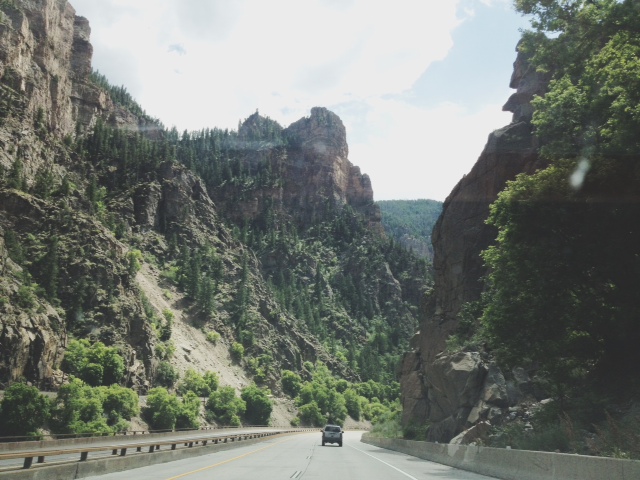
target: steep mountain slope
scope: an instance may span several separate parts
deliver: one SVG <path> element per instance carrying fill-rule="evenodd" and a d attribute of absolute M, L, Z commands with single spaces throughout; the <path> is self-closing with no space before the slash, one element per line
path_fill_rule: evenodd
<path fill-rule="evenodd" d="M 320 107 L 286 129 L 255 113 L 236 131 L 210 129 L 179 135 L 146 115 L 124 89 L 111 87 L 106 79 L 92 70 L 88 23 L 64 0 L 17 1 L 0 3 L 0 86 L 2 90 L 0 145 L 0 382 L 7 383 L 23 377 L 44 387 L 56 387 L 63 380 L 62 359 L 71 338 L 87 338 L 118 347 L 126 362 L 126 383 L 142 391 L 154 386 L 159 369 L 169 363 L 181 371 L 219 369 L 231 375 L 221 381 L 239 388 L 254 380 L 280 393 L 282 369 L 290 369 L 308 378 L 309 363 L 324 362 L 336 375 L 348 379 L 393 380 L 395 364 L 415 328 L 419 299 L 426 286 L 426 264 L 391 244 L 384 235 L 369 179 L 349 162 L 344 125 L 336 115 Z M 230 350 L 244 348 L 244 358 L 231 358 Z"/>
<path fill-rule="evenodd" d="M 386 233 L 400 243 L 404 248 L 412 250 L 417 256 L 433 261 L 433 250 L 431 236 L 434 226 L 442 211 L 442 203 L 434 200 L 388 200 L 376 202 L 382 213 L 381 221 Z"/>
<path fill-rule="evenodd" d="M 404 358 L 402 376 L 404 425 L 421 426 L 428 439 L 448 442 L 465 430 L 472 430 L 454 441 L 480 441 L 570 452 L 638 458 L 637 404 L 640 393 L 635 373 L 626 366 L 638 363 L 640 303 L 637 294 L 639 263 L 638 187 L 640 180 L 637 106 L 640 100 L 640 43 L 637 2 L 604 0 L 591 2 L 537 1 L 514 2 L 516 10 L 532 16 L 532 30 L 523 34 L 510 86 L 517 89 L 503 108 L 514 113 L 511 124 L 493 133 L 476 164 L 449 195 L 433 234 L 435 281 L 420 328 Z"/>

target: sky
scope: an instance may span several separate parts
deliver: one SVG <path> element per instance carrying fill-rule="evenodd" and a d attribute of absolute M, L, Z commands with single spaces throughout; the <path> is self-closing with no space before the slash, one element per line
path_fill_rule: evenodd
<path fill-rule="evenodd" d="M 77 14 L 90 20 L 94 69 L 105 75 L 112 85 L 123 85 L 148 114 L 181 131 L 217 127 L 237 130 L 238 123 L 257 111 L 286 126 L 309 114 L 313 106 L 325 107 L 339 115 L 346 127 L 350 161 L 371 177 L 375 200 L 422 199 L 444 200 L 459 180 L 472 169 L 491 132 L 509 123 L 512 115 L 501 108 L 513 91 L 509 87 L 516 44 L 528 21 L 514 11 L 509 0 L 69 0 Z"/>

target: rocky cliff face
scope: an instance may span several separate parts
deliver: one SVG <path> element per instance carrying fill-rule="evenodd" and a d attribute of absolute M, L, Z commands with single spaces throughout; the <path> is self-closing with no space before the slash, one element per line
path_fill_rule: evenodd
<path fill-rule="evenodd" d="M 9 258 L 4 239 L 4 232 L 0 227 L 0 290 L 3 294 L 4 304 L 0 305 L 2 320 L 0 324 L 0 378 L 14 378 L 27 377 L 42 383 L 48 383 L 53 376 L 55 367 L 62 359 L 66 345 L 66 337 L 64 321 L 50 304 L 29 296 L 29 292 L 21 289 L 22 283 L 20 279 L 23 270 Z M 8 303 L 6 295 L 20 298 L 22 302 L 31 302 L 35 308 L 30 312 L 19 306 L 17 308 Z"/>
<path fill-rule="evenodd" d="M 510 86 L 517 89 L 503 108 L 514 113 L 513 121 L 507 126 L 492 133 L 483 152 L 470 172 L 456 186 L 445 201 L 442 214 L 433 231 L 435 282 L 433 293 L 429 298 L 419 332 L 412 341 L 413 351 L 406 354 L 402 364 L 403 423 L 431 424 L 428 436 L 432 440 L 447 441 L 478 420 L 499 417 L 502 407 L 509 406 L 503 374 L 497 374 L 486 358 L 476 353 L 460 353 L 452 355 L 445 352 L 446 341 L 458 326 L 458 314 L 465 303 L 478 300 L 482 290 L 482 278 L 485 270 L 479 254 L 493 242 L 496 232 L 484 223 L 489 213 L 489 207 L 507 182 L 522 172 L 531 172 L 544 166 L 538 155 L 530 121 L 532 110 L 530 103 L 533 95 L 544 92 L 548 80 L 531 69 L 523 55 L 518 53 Z"/>
<path fill-rule="evenodd" d="M 32 118 L 39 114 L 42 125 L 62 136 L 74 134 L 78 118 L 90 123 L 99 109 L 104 110 L 108 107 L 106 98 L 86 84 L 91 67 L 92 48 L 88 40 L 90 30 L 86 19 L 75 16 L 75 11 L 66 0 L 36 0 L 17 7 L 5 6 L 0 25 L 0 75 L 4 94 L 11 96 L 19 95 L 26 103 L 26 114 Z"/>
<path fill-rule="evenodd" d="M 281 177 L 283 183 L 270 187 L 261 186 L 248 192 L 246 187 L 228 185 L 210 192 L 214 200 L 237 223 L 258 218 L 268 208 L 274 208 L 303 229 L 328 218 L 347 205 L 366 217 L 371 228 L 378 232 L 382 232 L 379 207 L 373 202 L 373 190 L 369 176 L 361 173 L 360 169 L 349 161 L 345 127 L 338 116 L 325 108 L 313 107 L 309 117 L 300 119 L 282 131 L 277 125 L 279 139 L 273 142 L 252 142 L 250 132 L 259 129 L 259 125 L 272 121 L 261 117 L 256 113 L 252 115 L 241 125 L 239 130 L 241 141 L 237 147 L 245 154 L 245 168 L 251 170 L 270 162 L 271 169 Z"/>
<path fill-rule="evenodd" d="M 345 127 L 339 117 L 325 108 L 314 107 L 311 111 L 311 115 L 292 124 L 284 132 L 291 146 L 287 152 L 287 164 L 290 170 L 287 177 L 284 201 L 297 215 L 300 222 L 312 223 L 326 215 L 328 205 L 334 208 L 349 205 L 367 216 L 371 225 L 380 228 L 380 217 L 379 208 L 374 204 L 372 186 L 368 175 L 361 173 L 359 167 L 352 165 L 348 158 L 348 150 Z"/>
<path fill-rule="evenodd" d="M 76 32 L 74 11 L 66 1 L 32 1 L 20 9 L 8 2 L 0 13 L 0 118 L 0 166 L 8 171 L 19 151 L 26 175 L 33 175 L 42 165 L 43 145 L 34 131 L 36 120 L 39 128 L 53 131 L 62 136 L 74 133 L 75 125 L 71 95 L 76 77 L 72 67 L 74 57 L 79 63 L 81 55 L 74 47 Z M 22 269 L 9 259 L 4 244 L 4 229 L 0 228 L 0 255 L 3 259 L 0 269 L 2 322 L 0 328 L 0 374 L 3 379 L 25 377 L 44 382 L 52 378 L 54 368 L 59 365 L 66 345 L 66 330 L 64 320 L 50 303 L 34 297 L 22 282 Z M 28 224 L 40 221 L 44 215 L 41 206 L 20 195 L 2 194 L 0 218 L 5 229 L 11 222 L 7 221 L 16 211 L 25 218 L 19 223 Z"/>

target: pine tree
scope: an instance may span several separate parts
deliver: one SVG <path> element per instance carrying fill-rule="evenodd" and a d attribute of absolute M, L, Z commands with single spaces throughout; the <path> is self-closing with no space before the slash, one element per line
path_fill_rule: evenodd
<path fill-rule="evenodd" d="M 41 167 L 36 174 L 35 180 L 33 188 L 34 194 L 45 200 L 50 198 L 51 194 L 54 189 L 54 178 L 52 173 L 50 169 L 46 167 Z"/>
<path fill-rule="evenodd" d="M 24 174 L 24 165 L 21 159 L 17 156 L 12 165 L 11 171 L 9 172 L 8 187 L 19 190 L 24 190 L 26 186 L 26 180 Z"/>
<path fill-rule="evenodd" d="M 59 280 L 59 255 L 58 251 L 59 247 L 59 241 L 58 237 L 54 235 L 50 240 L 47 251 L 41 262 L 42 285 L 45 290 L 48 301 L 56 301 L 57 299 Z"/>

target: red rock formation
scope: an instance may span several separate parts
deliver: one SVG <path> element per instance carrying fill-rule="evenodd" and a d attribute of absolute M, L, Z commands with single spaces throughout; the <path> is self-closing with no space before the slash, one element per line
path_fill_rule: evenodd
<path fill-rule="evenodd" d="M 371 223 L 380 227 L 380 212 L 373 200 L 373 189 L 368 175 L 361 173 L 359 167 L 352 165 L 348 158 L 348 146 L 346 140 L 346 129 L 338 116 L 325 108 L 313 107 L 310 116 L 299 120 L 288 127 L 284 132 L 293 147 L 288 150 L 288 163 L 289 169 L 286 179 L 284 198 L 284 204 L 296 210 L 300 221 L 310 224 L 327 213 L 327 207 L 341 207 L 347 204 L 368 217 Z"/>

